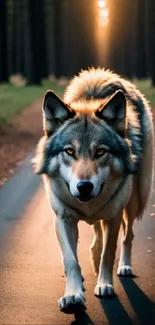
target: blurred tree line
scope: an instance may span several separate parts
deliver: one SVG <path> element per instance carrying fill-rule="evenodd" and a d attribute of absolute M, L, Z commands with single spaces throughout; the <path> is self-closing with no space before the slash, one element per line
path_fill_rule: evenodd
<path fill-rule="evenodd" d="M 27 79 L 29 84 L 40 84 L 41 80 L 52 74 L 58 78 L 61 76 L 65 76 L 69 77 L 83 68 L 94 65 L 96 60 L 95 45 L 95 12 L 96 0 L 35 0 L 0 0 L 0 82 L 8 81 L 8 76 L 19 73 Z"/>
<path fill-rule="evenodd" d="M 105 66 L 129 78 L 139 78 L 137 79 L 151 78 L 154 86 L 155 84 L 155 0 L 136 0 L 132 1 L 128 0 L 107 0 L 109 9 L 109 23 L 107 26 L 103 36 L 103 41 L 106 40 L 106 51 L 103 50 L 103 54 Z"/>
<path fill-rule="evenodd" d="M 70 77 L 82 69 L 99 65 L 104 66 L 130 78 L 151 78 L 155 86 L 155 0 L 107 0 L 107 5 L 109 9 L 109 22 L 105 28 L 98 27 L 98 13 L 97 0 L 0 0 L 0 82 L 8 82 L 9 76 L 20 73 L 26 78 L 29 84 L 40 84 L 42 79 L 47 77 L 52 74 L 58 78 L 62 76 Z M 98 33 L 103 34 L 98 43 Z"/>

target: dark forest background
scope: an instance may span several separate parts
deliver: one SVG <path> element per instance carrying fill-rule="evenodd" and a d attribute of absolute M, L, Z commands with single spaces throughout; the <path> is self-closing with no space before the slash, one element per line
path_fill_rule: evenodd
<path fill-rule="evenodd" d="M 93 66 L 104 66 L 113 70 L 129 78 L 136 78 L 140 79 L 151 78 L 153 86 L 155 83 L 155 0 L 107 0 L 107 5 L 109 9 L 109 23 L 103 28 L 98 25 L 98 13 L 97 0 L 0 0 L 0 82 L 7 82 L 10 76 L 19 73 L 26 78 L 28 84 L 40 84 L 42 79 L 52 75 L 58 78 L 62 76 L 69 77 L 83 69 Z"/>

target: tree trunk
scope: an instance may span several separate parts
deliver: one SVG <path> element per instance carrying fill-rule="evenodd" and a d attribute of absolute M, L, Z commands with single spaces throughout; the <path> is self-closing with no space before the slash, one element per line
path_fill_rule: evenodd
<path fill-rule="evenodd" d="M 47 65 L 46 48 L 45 44 L 44 13 L 44 4 L 43 6 L 44 1 L 42 0 L 29 0 L 28 14 L 29 16 L 29 23 L 30 29 L 29 27 L 30 50 L 31 70 L 31 74 L 29 79 L 28 82 L 30 84 L 40 84 L 42 79 L 42 78 L 47 77 L 48 74 L 47 69 Z"/>
<path fill-rule="evenodd" d="M 155 14 L 154 16 L 155 8 L 155 2 L 152 0 L 150 3 L 149 8 L 150 32 L 150 60 L 151 62 L 150 71 L 152 83 L 152 86 L 155 87 Z"/>
<path fill-rule="evenodd" d="M 140 79 L 146 78 L 146 53 L 145 34 L 146 19 L 145 14 L 145 0 L 137 0 L 137 17 L 136 36 L 137 51 L 136 70 L 136 76 Z"/>
<path fill-rule="evenodd" d="M 0 82 L 8 82 L 8 45 L 7 41 L 8 37 L 7 26 L 7 14 L 6 1 L 4 0 L 0 0 Z"/>
<path fill-rule="evenodd" d="M 62 69 L 61 65 L 62 59 L 62 49 L 61 32 L 61 0 L 55 0 L 54 5 L 54 39 L 55 57 L 55 74 L 56 78 L 60 78 L 60 77 L 62 73 Z"/>

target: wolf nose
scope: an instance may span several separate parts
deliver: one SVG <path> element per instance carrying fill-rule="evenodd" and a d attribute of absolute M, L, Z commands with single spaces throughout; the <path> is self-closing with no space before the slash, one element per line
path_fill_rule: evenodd
<path fill-rule="evenodd" d="M 81 195 L 84 196 L 88 196 L 92 191 L 94 187 L 93 184 L 89 181 L 81 181 L 77 184 L 77 188 Z"/>

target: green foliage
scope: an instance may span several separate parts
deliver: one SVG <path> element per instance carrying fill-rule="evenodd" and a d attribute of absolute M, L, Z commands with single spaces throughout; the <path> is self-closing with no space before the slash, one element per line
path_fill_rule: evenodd
<path fill-rule="evenodd" d="M 19 86 L 11 84 L 0 84 L 0 126 L 1 126 L 7 123 L 12 119 L 14 115 L 18 114 L 25 106 L 29 105 L 36 99 L 43 96 L 48 89 L 51 89 L 55 91 L 60 96 L 62 96 L 64 90 L 64 86 L 60 86 L 56 81 L 44 81 L 41 87 L 37 86 Z"/>
<path fill-rule="evenodd" d="M 155 106 L 155 89 L 153 86 L 152 88 L 151 80 L 147 79 L 149 80 L 133 80 L 134 83 L 140 91 L 144 94 L 146 98 L 150 103 L 152 108 L 154 108 Z"/>

